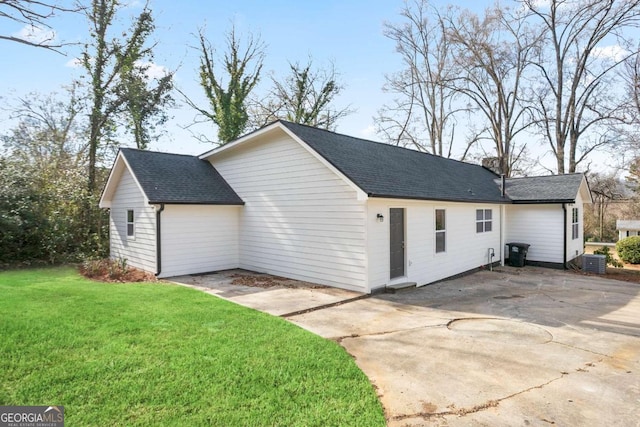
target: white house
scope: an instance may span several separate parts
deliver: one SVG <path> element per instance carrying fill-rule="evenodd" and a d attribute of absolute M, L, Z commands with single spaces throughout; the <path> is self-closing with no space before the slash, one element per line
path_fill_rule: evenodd
<path fill-rule="evenodd" d="M 196 157 L 127 149 L 120 150 L 99 204 L 110 210 L 111 256 L 127 258 L 129 264 L 164 277 L 240 268 L 364 292 L 403 282 L 427 284 L 504 259 L 505 243 L 516 241 L 531 244 L 527 261 L 561 267 L 582 253 L 583 204 L 591 201 L 586 181 L 581 174 L 501 180 L 495 173 L 479 166 L 279 120 L 237 140 Z"/>
<path fill-rule="evenodd" d="M 619 233 L 619 237 L 618 240 L 621 240 L 627 237 L 640 235 L 640 220 L 617 220 L 616 227 Z"/>

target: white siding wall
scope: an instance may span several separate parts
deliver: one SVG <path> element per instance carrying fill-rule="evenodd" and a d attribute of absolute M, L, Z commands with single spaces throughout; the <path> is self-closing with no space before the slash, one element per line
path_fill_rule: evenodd
<path fill-rule="evenodd" d="M 126 258 L 129 265 L 152 273 L 156 273 L 155 208 L 145 203 L 144 197 L 127 168 L 125 168 L 112 201 L 110 213 L 110 249 L 112 258 Z M 130 208 L 134 210 L 135 224 L 135 236 L 127 237 L 127 212 Z"/>
<path fill-rule="evenodd" d="M 223 152 L 213 158 L 211 162 L 246 203 L 240 214 L 240 266 L 247 269 L 348 289 L 367 291 L 366 275 L 365 236 L 365 202 L 357 201 L 357 192 L 298 143 L 283 134 L 263 136 L 261 140 L 253 141 L 249 147 L 240 147 L 228 152 Z"/>
<path fill-rule="evenodd" d="M 406 277 L 398 278 L 392 282 L 409 281 L 416 282 L 419 286 L 449 277 L 488 264 L 488 249 L 493 248 L 495 252 L 494 262 L 500 261 L 500 205 L 428 202 L 384 199 L 369 199 L 368 204 L 367 226 L 368 230 L 369 275 L 369 283 L 372 289 L 384 286 L 390 282 L 389 225 L 389 208 L 405 208 L 405 238 Z M 446 209 L 446 251 L 442 253 L 435 253 L 435 209 Z M 476 209 L 492 209 L 493 223 L 491 232 L 476 233 Z M 378 213 L 384 214 L 384 222 L 380 223 L 376 218 Z"/>
<path fill-rule="evenodd" d="M 636 236 L 640 235 L 640 232 L 637 230 L 620 229 L 619 232 L 619 236 L 618 240 L 621 240 L 627 238 L 627 237 Z"/>
<path fill-rule="evenodd" d="M 580 194 L 576 198 L 576 203 L 573 205 L 567 205 L 567 261 L 569 261 L 584 253 L 584 207 L 583 200 Z M 572 208 L 578 208 L 579 234 L 577 239 L 572 239 Z"/>
<path fill-rule="evenodd" d="M 165 210 L 161 213 L 162 269 L 160 277 L 165 277 L 214 271 L 239 267 L 238 231 L 240 206 L 165 205 Z"/>
<path fill-rule="evenodd" d="M 562 263 L 564 247 L 563 234 L 564 222 L 562 204 L 550 204 L 546 205 L 509 205 L 506 209 L 505 243 L 515 242 L 531 244 L 527 256 L 527 260 L 542 262 Z M 568 220 L 567 224 L 569 241 L 571 239 L 571 209 L 567 207 Z"/>

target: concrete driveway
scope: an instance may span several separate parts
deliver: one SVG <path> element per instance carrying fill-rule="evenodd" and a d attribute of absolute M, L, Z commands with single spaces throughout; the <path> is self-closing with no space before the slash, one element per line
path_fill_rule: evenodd
<path fill-rule="evenodd" d="M 339 342 L 353 357 L 375 386 L 391 426 L 576 426 L 597 425 L 640 426 L 640 285 L 552 270 L 526 267 L 495 272 L 486 271 L 397 294 L 382 294 L 363 298 L 359 294 L 327 288 L 299 287 L 273 288 L 221 291 L 213 285 L 194 284 L 204 290 L 242 304 L 287 317 L 292 322 L 319 335 Z"/>

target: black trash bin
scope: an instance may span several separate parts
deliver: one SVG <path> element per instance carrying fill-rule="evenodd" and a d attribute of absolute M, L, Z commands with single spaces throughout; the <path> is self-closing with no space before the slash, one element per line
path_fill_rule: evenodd
<path fill-rule="evenodd" d="M 511 266 L 522 267 L 525 265 L 527 253 L 530 246 L 530 244 L 522 243 L 507 243 L 508 248 L 509 252 L 509 263 Z"/>

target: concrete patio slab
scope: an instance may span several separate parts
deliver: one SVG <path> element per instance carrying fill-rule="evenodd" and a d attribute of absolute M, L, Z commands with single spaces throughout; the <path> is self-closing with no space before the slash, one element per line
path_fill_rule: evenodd
<path fill-rule="evenodd" d="M 208 274 L 181 276 L 168 279 L 176 283 L 186 285 L 234 302 L 238 304 L 278 316 L 300 311 L 308 310 L 359 297 L 364 294 L 356 292 L 312 284 L 284 278 L 237 269 L 233 269 Z"/>
<path fill-rule="evenodd" d="M 482 272 L 396 294 L 377 294 L 365 299 L 351 300 L 357 294 L 328 288 L 296 287 L 257 289 L 236 289 L 231 285 L 197 285 L 210 292 L 245 305 L 275 314 L 291 313 L 319 304 L 318 309 L 288 317 L 290 321 L 317 334 L 340 343 L 372 381 L 384 406 L 389 426 L 512 426 L 581 425 L 640 426 L 640 284 L 608 280 L 598 277 L 538 268 L 526 267 Z M 341 299 L 348 302 L 333 306 L 322 305 Z"/>

